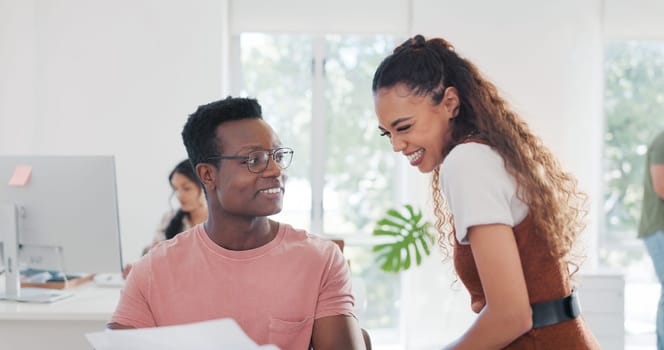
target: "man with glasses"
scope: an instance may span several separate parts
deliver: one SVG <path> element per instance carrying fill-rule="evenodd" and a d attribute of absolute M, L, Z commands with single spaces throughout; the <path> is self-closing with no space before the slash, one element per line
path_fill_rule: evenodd
<path fill-rule="evenodd" d="M 349 269 L 339 248 L 330 241 L 267 218 L 281 211 L 286 179 L 285 169 L 291 164 L 293 150 L 283 146 L 274 131 L 262 118 L 261 107 L 255 99 L 229 97 L 200 107 L 189 117 L 182 134 L 189 157 L 205 189 L 208 206 L 208 220 L 176 236 L 173 240 L 160 243 L 135 265 L 129 275 L 119 303 L 108 327 L 114 329 L 165 326 L 222 318 L 233 318 L 257 344 L 276 344 L 281 350 L 294 349 L 365 349 L 362 334 L 354 314 Z"/>

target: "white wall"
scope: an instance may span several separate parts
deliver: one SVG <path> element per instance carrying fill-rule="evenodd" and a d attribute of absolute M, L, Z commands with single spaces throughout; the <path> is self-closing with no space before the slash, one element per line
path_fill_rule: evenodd
<path fill-rule="evenodd" d="M 604 36 L 606 40 L 664 40 L 664 2 L 659 0 L 604 0 Z"/>
<path fill-rule="evenodd" d="M 116 156 L 123 252 L 126 261 L 138 259 L 142 247 L 148 243 L 163 212 L 168 209 L 169 186 L 167 176 L 174 165 L 186 156 L 180 133 L 187 116 L 199 105 L 222 97 L 222 53 L 225 7 L 228 3 L 218 0 L 202 0 L 191 2 L 136 0 L 105 1 L 67 0 L 50 1 L 46 0 L 20 1 L 0 0 L 0 153 L 77 154 L 110 154 Z M 80 188 L 87 192 L 95 189 Z"/>
<path fill-rule="evenodd" d="M 19 4 L 10 0 L 0 0 L 0 152 L 31 152 L 33 148 L 34 135 L 35 93 L 35 43 L 36 29 L 34 23 L 35 1 L 27 0 Z"/>
<path fill-rule="evenodd" d="M 230 29 L 233 34 L 238 34 L 244 32 L 302 32 L 318 34 L 337 33 L 351 33 L 355 34 L 374 33 L 386 33 L 402 35 L 406 34 L 410 17 L 410 8 L 408 0 L 337 0 L 333 1 L 309 0 L 281 0 L 277 1 L 255 0 L 231 0 L 229 4 L 230 20 Z"/>

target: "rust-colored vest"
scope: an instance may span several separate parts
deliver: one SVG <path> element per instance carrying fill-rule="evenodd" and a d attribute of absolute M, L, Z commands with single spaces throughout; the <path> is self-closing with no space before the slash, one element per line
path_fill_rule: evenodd
<path fill-rule="evenodd" d="M 570 294 L 572 290 L 569 273 L 565 265 L 548 253 L 549 249 L 545 240 L 535 233 L 531 218 L 528 214 L 523 221 L 513 228 L 531 304 L 558 299 Z M 520 337 L 505 348 L 512 350 L 534 350 L 549 349 L 553 350 L 600 349 L 599 345 L 587 327 L 581 315 L 575 319 L 549 326 L 531 330 Z M 472 254 L 472 247 L 468 245 L 462 245 L 456 240 L 454 251 L 454 266 L 457 274 L 471 295 L 471 304 L 485 305 L 485 299 L 482 286 Z"/>

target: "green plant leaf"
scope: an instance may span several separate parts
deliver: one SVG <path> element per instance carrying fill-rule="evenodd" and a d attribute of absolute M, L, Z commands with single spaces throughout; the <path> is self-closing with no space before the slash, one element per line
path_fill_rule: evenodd
<path fill-rule="evenodd" d="M 387 218 L 385 218 L 377 222 L 377 225 L 382 226 L 390 226 L 395 227 L 402 228 L 405 226 Z"/>
<path fill-rule="evenodd" d="M 433 236 L 430 232 L 432 225 L 428 222 L 423 220 L 423 216 L 421 210 L 415 210 L 411 204 L 404 205 L 405 211 L 401 211 L 394 209 L 390 209 L 386 212 L 385 216 L 377 221 L 372 235 L 393 238 L 393 242 L 375 245 L 371 250 L 376 253 L 375 260 L 380 266 L 382 270 L 389 272 L 398 272 L 412 268 L 414 259 L 414 265 L 417 266 L 421 264 L 424 256 L 430 255 L 430 250 L 429 246 L 433 243 Z"/>
<path fill-rule="evenodd" d="M 414 249 L 415 253 L 416 261 L 416 265 L 420 265 L 422 261 L 422 256 L 419 251 L 418 249 Z M 427 251 L 426 249 L 425 251 Z M 428 253 L 427 254 L 428 256 Z"/>
<path fill-rule="evenodd" d="M 373 252 L 386 251 L 391 251 L 392 249 L 392 244 L 390 243 L 384 243 L 386 244 L 381 244 L 375 245 L 372 249 Z"/>
<path fill-rule="evenodd" d="M 383 230 L 379 229 L 375 229 L 373 232 L 373 235 L 380 236 L 382 235 L 387 236 L 395 236 L 399 235 L 399 232 Z"/>
<path fill-rule="evenodd" d="M 430 255 L 430 251 L 428 245 L 428 243 L 434 243 L 432 242 L 427 242 L 425 239 L 425 237 L 419 237 L 418 239 L 420 242 L 420 246 L 421 244 L 422 248 L 427 256 Z"/>
<path fill-rule="evenodd" d="M 406 222 L 409 220 L 395 209 L 389 209 L 387 212 L 388 215 L 398 218 L 403 221 Z"/>
<path fill-rule="evenodd" d="M 403 206 L 406 208 L 410 215 L 410 217 L 414 217 L 415 216 L 415 212 L 412 206 L 413 205 L 407 204 Z"/>

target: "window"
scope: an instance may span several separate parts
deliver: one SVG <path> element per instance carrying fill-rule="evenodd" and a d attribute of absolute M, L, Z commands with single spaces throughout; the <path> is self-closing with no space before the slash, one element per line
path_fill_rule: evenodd
<path fill-rule="evenodd" d="M 375 343 L 399 343 L 400 313 L 398 302 L 401 288 L 399 275 L 383 273 L 373 261 L 371 232 L 375 223 L 388 208 L 401 204 L 402 199 L 397 197 L 398 190 L 397 167 L 404 164 L 396 161 L 388 140 L 379 136 L 371 91 L 371 80 L 376 67 L 395 45 L 396 40 L 391 36 L 318 35 L 243 33 L 233 38 L 236 77 L 232 81 L 235 94 L 257 97 L 262 106 L 264 118 L 275 128 L 283 144 L 295 150 L 293 163 L 289 170 L 283 211 L 274 218 L 308 230 L 313 233 L 344 239 L 346 243 L 345 255 L 350 261 L 356 293 L 363 289 L 367 307 L 359 309 L 362 327 L 369 329 Z"/>
<path fill-rule="evenodd" d="M 605 111 L 606 123 L 604 157 L 604 206 L 605 214 L 604 231 L 600 236 L 600 263 L 605 266 L 624 271 L 626 279 L 625 314 L 626 340 L 629 345 L 631 338 L 643 336 L 654 339 L 656 300 L 659 294 L 659 288 L 650 259 L 641 241 L 637 239 L 637 231 L 641 208 L 643 178 L 645 169 L 644 156 L 648 145 L 659 131 L 664 129 L 664 42 L 632 42 L 611 42 L 605 50 Z"/>

